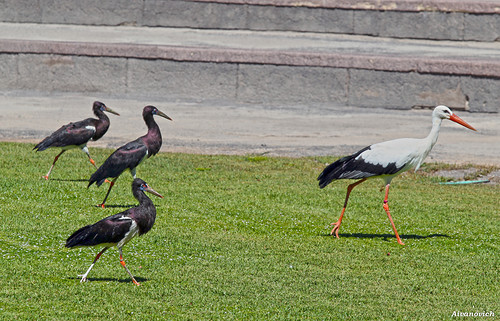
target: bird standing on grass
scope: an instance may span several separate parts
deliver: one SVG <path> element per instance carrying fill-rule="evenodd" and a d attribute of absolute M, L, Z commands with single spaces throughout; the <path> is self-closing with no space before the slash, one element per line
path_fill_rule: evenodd
<path fill-rule="evenodd" d="M 318 178 L 320 188 L 323 188 L 333 181 L 340 179 L 359 179 L 359 181 L 353 183 L 348 186 L 344 205 L 340 217 L 336 223 L 332 223 L 333 227 L 331 234 L 339 238 L 338 233 L 351 191 L 354 187 L 371 178 L 382 178 L 385 182 L 385 195 L 383 206 L 387 214 L 399 244 L 404 245 L 399 236 L 389 211 L 388 198 L 390 184 L 393 178 L 401 173 L 413 168 L 418 169 L 437 141 L 442 120 L 447 119 L 455 122 L 474 131 L 476 130 L 451 111 L 448 107 L 440 105 L 435 108 L 432 114 L 432 128 L 429 134 L 426 138 L 420 139 L 406 138 L 393 140 L 371 145 L 349 156 L 344 157 L 327 166 Z"/>
<path fill-rule="evenodd" d="M 132 183 L 132 192 L 134 196 L 139 202 L 138 206 L 125 211 L 105 218 L 94 224 L 83 227 L 72 234 L 67 240 L 65 246 L 69 248 L 88 246 L 95 246 L 102 245 L 104 247 L 97 255 L 87 271 L 81 277 L 81 282 L 85 282 L 90 271 L 103 253 L 111 246 L 117 246 L 119 253 L 120 262 L 136 285 L 140 285 L 126 266 L 122 252 L 122 247 L 134 237 L 137 235 L 142 235 L 148 232 L 154 224 L 156 217 L 156 209 L 151 199 L 143 192 L 148 192 L 162 198 L 164 197 L 150 187 L 147 183 L 140 179 L 136 178 Z"/>
<path fill-rule="evenodd" d="M 162 144 L 162 138 L 160 129 L 152 116 L 157 115 L 163 117 L 169 120 L 173 120 L 154 106 L 146 106 L 143 110 L 143 118 L 148 128 L 147 134 L 136 139 L 120 147 L 108 157 L 104 163 L 99 167 L 95 173 L 91 175 L 88 186 L 89 188 L 95 181 L 98 187 L 108 178 L 114 178 L 111 183 L 103 202 L 99 206 L 103 208 L 111 190 L 115 182 L 122 173 L 127 169 L 129 169 L 133 177 L 136 178 L 136 167 L 144 160 L 158 153 Z"/>
<path fill-rule="evenodd" d="M 112 110 L 103 103 L 96 100 L 93 105 L 93 112 L 99 119 L 89 118 L 74 123 L 72 122 L 63 126 L 36 145 L 32 150 L 42 151 L 51 147 L 59 147 L 63 149 L 55 158 L 47 174 L 43 176 L 47 181 L 55 164 L 59 157 L 67 150 L 75 148 L 79 148 L 86 153 L 91 163 L 97 168 L 94 161 L 90 155 L 86 145 L 91 140 L 95 141 L 101 138 L 108 130 L 110 123 L 109 118 L 105 115 L 104 111 L 119 115 L 119 114 Z"/>

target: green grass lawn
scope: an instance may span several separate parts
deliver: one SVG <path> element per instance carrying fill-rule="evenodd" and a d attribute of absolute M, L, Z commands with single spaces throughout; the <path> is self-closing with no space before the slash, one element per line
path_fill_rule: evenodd
<path fill-rule="evenodd" d="M 439 180 L 425 173 L 439 166 L 427 165 L 417 173 L 407 173 L 393 180 L 390 197 L 391 213 L 405 246 L 398 245 L 382 205 L 384 194 L 379 191 L 383 181 L 373 180 L 354 189 L 340 232 L 340 240 L 329 236 L 330 224 L 338 219 L 349 181 L 337 181 L 320 191 L 315 178 L 334 157 L 302 158 L 280 158 L 256 156 L 211 156 L 162 153 L 144 162 L 136 173 L 166 198 L 151 197 L 158 209 L 156 224 L 148 234 L 134 239 L 124 247 L 124 257 L 128 267 L 142 285 L 136 288 L 120 265 L 116 248 L 107 251 L 89 274 L 89 283 L 80 283 L 77 275 L 85 272 L 100 248 L 65 249 L 65 240 L 76 229 L 137 204 L 131 193 L 131 176 L 126 172 L 119 178 L 104 209 L 95 207 L 104 197 L 107 185 L 86 187 L 93 169 L 85 154 L 77 150 L 65 153 L 58 162 L 49 181 L 42 179 L 58 150 L 34 152 L 30 144 L 0 143 L 1 157 L 0 218 L 0 320 L 215 320 L 219 319 L 252 320 L 344 319 L 359 320 L 451 320 L 453 312 L 493 312 L 500 316 L 499 256 L 500 234 L 500 187 L 496 185 L 449 186 L 437 184 Z M 91 148 L 90 152 L 99 165 L 112 151 Z"/>

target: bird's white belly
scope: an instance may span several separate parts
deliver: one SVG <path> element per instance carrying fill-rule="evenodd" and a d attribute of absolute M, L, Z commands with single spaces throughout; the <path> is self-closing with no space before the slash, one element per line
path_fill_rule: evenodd
<path fill-rule="evenodd" d="M 139 231 L 139 229 L 137 223 L 132 219 L 128 217 L 124 217 L 120 219 L 122 219 L 131 221 L 131 225 L 129 231 L 125 236 L 117 245 L 117 247 L 121 248 L 122 247 L 127 243 L 134 237 L 136 236 Z"/>

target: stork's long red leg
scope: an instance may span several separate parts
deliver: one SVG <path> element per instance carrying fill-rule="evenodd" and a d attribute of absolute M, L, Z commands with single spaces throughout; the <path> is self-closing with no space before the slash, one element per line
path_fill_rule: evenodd
<path fill-rule="evenodd" d="M 125 269 L 131 278 L 134 284 L 138 286 L 141 284 L 137 282 L 129 270 L 126 266 L 124 259 L 123 260 L 122 250 L 123 249 L 119 248 L 120 258 L 120 262 L 121 264 Z"/>
<path fill-rule="evenodd" d="M 346 208 L 348 203 L 349 196 L 353 188 L 366 180 L 366 178 L 358 181 L 354 183 L 349 185 L 348 187 L 343 209 L 342 209 L 340 217 L 337 222 L 330 224 L 334 226 L 330 234 L 332 235 L 335 233 L 336 238 L 339 238 L 338 233 L 344 214 Z"/>
<path fill-rule="evenodd" d="M 79 282 L 85 282 L 87 279 L 87 275 L 88 275 L 90 271 L 93 267 L 102 254 L 109 248 L 107 247 L 104 248 L 104 249 L 97 254 L 93 262 L 90 266 L 88 270 L 82 275 L 78 275 L 82 277 L 81 281 Z"/>
<path fill-rule="evenodd" d="M 105 207 L 105 203 L 115 182 L 117 178 L 116 178 L 110 182 L 110 185 L 106 195 L 103 201 L 99 206 L 103 208 Z"/>
<path fill-rule="evenodd" d="M 86 153 L 88 157 L 91 164 L 97 169 L 97 167 L 94 160 L 92 159 L 88 150 L 88 147 L 86 146 L 85 145 L 82 149 L 82 151 Z"/>
<path fill-rule="evenodd" d="M 49 179 L 49 175 L 50 175 L 52 170 L 54 166 L 61 154 L 62 154 L 66 151 L 64 150 L 62 150 L 55 158 L 47 174 L 48 175 L 43 176 L 41 176 L 47 180 Z"/>
<path fill-rule="evenodd" d="M 387 214 L 393 229 L 396 237 L 399 244 L 404 245 L 404 244 L 401 240 L 391 216 L 389 211 L 388 198 L 390 184 L 387 184 L 385 190 L 385 196 L 384 203 L 383 207 Z"/>

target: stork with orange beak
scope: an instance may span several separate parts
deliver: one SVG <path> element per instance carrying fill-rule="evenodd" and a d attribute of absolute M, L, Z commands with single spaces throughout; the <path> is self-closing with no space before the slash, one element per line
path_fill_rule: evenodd
<path fill-rule="evenodd" d="M 337 222 L 331 224 L 333 227 L 331 234 L 339 238 L 338 233 L 347 205 L 350 193 L 354 187 L 371 178 L 380 178 L 384 180 L 385 184 L 385 196 L 383 205 L 393 229 L 396 237 L 399 244 L 404 245 L 397 231 L 389 211 L 388 199 L 390 183 L 394 177 L 412 168 L 417 171 L 437 141 L 441 124 L 443 119 L 448 119 L 472 130 L 477 131 L 474 128 L 451 111 L 448 107 L 441 105 L 435 108 L 432 114 L 432 128 L 428 136 L 422 139 L 408 138 L 397 139 L 371 145 L 349 156 L 344 157 L 327 166 L 319 176 L 318 179 L 320 188 L 324 188 L 330 183 L 335 180 L 342 179 L 360 179 L 348 186 L 344 204 L 340 217 Z"/>

